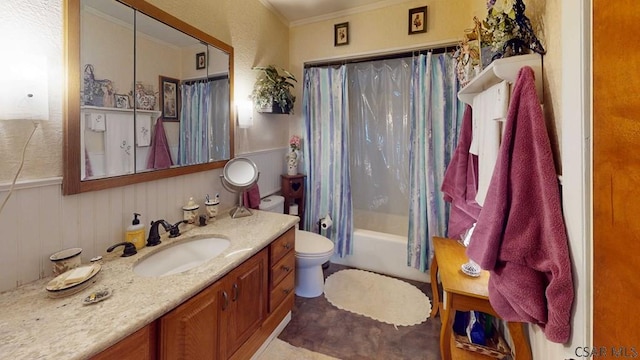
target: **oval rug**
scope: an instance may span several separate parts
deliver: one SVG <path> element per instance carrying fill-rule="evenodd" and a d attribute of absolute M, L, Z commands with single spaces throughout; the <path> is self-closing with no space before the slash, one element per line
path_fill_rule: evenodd
<path fill-rule="evenodd" d="M 337 272 L 329 276 L 325 281 L 324 291 L 326 299 L 333 305 L 338 308 L 371 318 L 378 321 L 399 326 L 409 326 L 419 324 L 427 320 L 431 311 L 431 303 L 429 298 L 416 287 L 408 283 L 391 277 L 356 269 L 346 269 Z"/>

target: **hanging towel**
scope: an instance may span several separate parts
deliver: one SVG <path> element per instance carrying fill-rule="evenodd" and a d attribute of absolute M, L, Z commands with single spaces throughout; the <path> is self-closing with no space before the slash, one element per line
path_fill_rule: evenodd
<path fill-rule="evenodd" d="M 168 168 L 173 165 L 168 143 L 165 132 L 162 118 L 158 118 L 155 125 L 153 137 L 149 151 L 149 155 L 147 161 L 147 169 L 161 169 Z"/>
<path fill-rule="evenodd" d="M 105 171 L 107 176 L 116 176 L 133 173 L 135 164 L 134 159 L 135 152 L 134 143 L 134 128 L 129 114 L 117 113 L 109 113 L 105 118 L 106 127 L 105 136 Z"/>
<path fill-rule="evenodd" d="M 571 264 L 561 206 L 560 193 L 548 133 L 536 92 L 533 69 L 524 66 L 518 74 L 511 100 L 498 160 L 487 194 L 487 200 L 481 211 L 466 254 L 484 269 L 490 270 L 489 289 L 489 299 L 492 306 L 501 317 L 507 321 L 530 322 L 542 327 L 547 338 L 552 342 L 565 343 L 569 340 L 571 310 L 574 297 Z"/>
<path fill-rule="evenodd" d="M 96 132 L 102 132 L 106 131 L 105 115 L 102 113 L 90 113 L 89 116 L 89 129 Z"/>
<path fill-rule="evenodd" d="M 500 135 L 501 121 L 505 116 L 508 97 L 508 83 L 505 81 L 496 84 L 476 95 L 473 100 L 473 136 L 469 151 L 473 154 L 478 156 L 478 188 L 476 196 L 476 200 L 479 205 L 483 206 L 486 196 L 487 190 L 496 162 L 500 145 Z"/>
<path fill-rule="evenodd" d="M 136 115 L 135 121 L 136 141 L 136 145 L 139 147 L 145 147 L 150 145 L 151 141 L 151 116 L 147 114 L 141 115 Z"/>
<path fill-rule="evenodd" d="M 477 191 L 477 174 L 478 160 L 477 156 L 468 152 L 472 141 L 472 108 L 467 105 L 464 114 L 458 143 L 451 160 L 445 172 L 441 189 L 444 194 L 444 200 L 451 203 L 451 208 L 449 216 L 447 237 L 452 238 L 456 238 L 460 239 L 463 235 L 476 221 L 480 212 L 481 208 L 475 200 Z"/>
<path fill-rule="evenodd" d="M 245 207 L 252 209 L 259 209 L 260 201 L 260 196 L 259 187 L 257 183 L 250 187 L 247 191 L 243 192 L 243 203 Z"/>

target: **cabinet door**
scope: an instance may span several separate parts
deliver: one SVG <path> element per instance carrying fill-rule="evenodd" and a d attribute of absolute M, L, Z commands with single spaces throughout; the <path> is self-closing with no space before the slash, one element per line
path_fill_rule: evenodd
<path fill-rule="evenodd" d="M 215 283 L 192 298 L 165 315 L 159 320 L 160 328 L 160 344 L 159 351 L 160 359 L 216 359 L 218 352 L 218 335 L 219 307 L 220 285 Z"/>
<path fill-rule="evenodd" d="M 222 358 L 227 359 L 260 327 L 266 315 L 267 305 L 268 277 L 267 266 L 268 266 L 267 251 L 263 250 L 248 260 L 225 277 L 223 293 L 223 297 L 228 297 L 228 304 L 225 309 L 223 305 L 222 319 L 223 325 L 221 333 L 221 342 L 224 341 L 225 346 L 222 346 Z"/>
<path fill-rule="evenodd" d="M 92 360 L 107 360 L 111 359 L 128 360 L 147 360 L 155 359 L 156 339 L 156 323 L 154 322 L 142 328 L 119 342 L 93 357 Z"/>

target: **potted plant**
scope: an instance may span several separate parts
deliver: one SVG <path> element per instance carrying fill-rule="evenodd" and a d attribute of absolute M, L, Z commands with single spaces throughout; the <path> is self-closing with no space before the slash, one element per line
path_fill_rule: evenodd
<path fill-rule="evenodd" d="M 283 69 L 279 70 L 272 65 L 264 67 L 256 67 L 252 68 L 261 72 L 255 83 L 251 97 L 258 112 L 269 112 L 287 114 L 292 113 L 294 103 L 296 98 L 291 91 L 294 86 L 294 82 L 297 82 L 293 74 Z"/>

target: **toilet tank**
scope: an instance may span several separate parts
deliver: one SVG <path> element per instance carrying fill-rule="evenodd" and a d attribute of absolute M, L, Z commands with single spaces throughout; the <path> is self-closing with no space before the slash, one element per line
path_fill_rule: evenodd
<path fill-rule="evenodd" d="M 280 213 L 284 213 L 284 197 L 277 195 L 272 195 L 262 199 L 260 203 L 259 208 L 261 210 L 272 212 Z"/>

